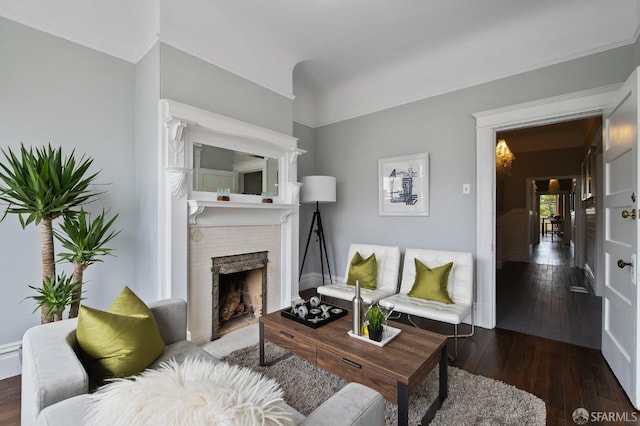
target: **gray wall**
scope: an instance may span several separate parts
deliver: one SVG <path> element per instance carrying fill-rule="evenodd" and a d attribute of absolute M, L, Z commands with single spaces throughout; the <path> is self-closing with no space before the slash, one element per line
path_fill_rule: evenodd
<path fill-rule="evenodd" d="M 87 305 L 105 309 L 126 283 L 145 300 L 157 299 L 157 208 L 158 148 L 157 119 L 159 98 L 169 98 L 289 134 L 292 128 L 292 101 L 214 66 L 162 44 L 155 45 L 138 64 L 134 65 L 0 18 L 0 54 L 5 59 L 0 64 L 0 132 L 3 148 L 18 149 L 20 142 L 38 147 L 49 142 L 69 152 L 75 148 L 78 155 L 87 154 L 95 159 L 94 170 L 101 170 L 98 181 L 108 185 L 97 188 L 106 191 L 100 201 L 92 204 L 89 209 L 96 212 L 104 207 L 120 214 L 117 225 L 123 231 L 112 243 L 115 256 L 90 267 L 85 273 Z M 0 225 L 0 267 L 3 271 L 3 296 L 0 301 L 0 308 L 11 323 L 0 324 L 0 345 L 20 340 L 26 328 L 39 323 L 39 313 L 34 313 L 31 301 L 20 302 L 31 293 L 27 285 L 37 285 L 41 274 L 39 237 L 36 227 L 21 230 L 16 217 L 8 216 Z"/>
<path fill-rule="evenodd" d="M 298 157 L 298 180 L 301 181 L 302 177 L 316 174 L 315 159 L 314 129 L 294 121 L 293 126 L 293 136 L 298 138 L 298 147 L 307 151 L 306 153 Z M 315 211 L 315 204 L 301 204 L 300 211 L 300 231 L 299 235 L 300 239 L 300 265 L 302 268 L 302 261 L 314 211 Z M 318 244 L 314 234 L 311 238 L 303 273 L 316 272 L 320 272 L 321 268 L 319 258 Z M 301 290 L 311 286 L 301 282 Z M 336 276 L 336 271 L 332 268 L 332 273 Z M 325 204 L 320 209 L 324 211 Z M 305 191 L 303 187 L 300 191 Z M 332 261 L 331 266 L 335 265 Z"/>
<path fill-rule="evenodd" d="M 136 85 L 135 92 L 136 124 L 136 177 L 137 211 L 137 290 L 145 300 L 157 300 L 158 262 L 157 214 L 158 198 L 158 168 L 160 152 L 157 130 L 158 100 L 162 98 L 171 99 L 285 133 L 290 134 L 292 125 L 292 101 L 219 68 L 169 46 L 159 43 L 135 66 Z"/>
<path fill-rule="evenodd" d="M 235 152 L 224 148 L 215 147 L 204 145 L 201 155 L 201 161 L 200 166 L 203 168 L 222 170 L 233 171 L 233 168 Z"/>
<path fill-rule="evenodd" d="M 292 115 L 293 101 L 222 69 L 172 47 L 161 44 L 161 97 L 181 102 L 290 135 L 292 131 Z"/>
<path fill-rule="evenodd" d="M 77 156 L 85 154 L 94 158 L 93 171 L 100 171 L 97 181 L 103 185 L 95 188 L 105 192 L 101 199 L 88 207 L 91 212 L 104 208 L 120 215 L 115 225 L 123 231 L 111 244 L 115 256 L 89 267 L 85 273 L 86 305 L 106 308 L 125 284 L 131 284 L 135 279 L 136 251 L 136 226 L 134 142 L 134 68 L 131 64 L 29 28 L 20 24 L 0 18 L 0 101 L 0 139 L 2 148 L 16 150 L 21 142 L 28 146 L 42 146 L 50 142 L 55 147 L 61 146 L 67 155 L 75 148 Z M 32 225 L 23 231 L 16 216 L 10 215 L 0 225 L 0 262 L 2 294 L 0 308 L 4 320 L 0 324 L 0 345 L 19 341 L 27 328 L 40 322 L 39 312 L 32 313 L 34 303 L 24 298 L 34 293 L 26 285 L 38 286 L 41 278 L 40 240 L 37 228 Z M 58 265 L 58 271 L 71 271 L 69 265 Z"/>
<path fill-rule="evenodd" d="M 627 46 L 507 78 L 318 128 L 314 132 L 314 164 L 316 173 L 336 176 L 338 187 L 338 201 L 324 207 L 325 228 L 339 274 L 343 274 L 349 244 L 354 242 L 398 245 L 403 249 L 409 247 L 476 251 L 476 128 L 472 113 L 607 85 L 624 81 L 635 66 L 634 46 Z M 380 158 L 423 152 L 430 152 L 430 217 L 378 217 L 377 162 Z M 462 183 L 471 183 L 472 195 L 462 195 Z"/>

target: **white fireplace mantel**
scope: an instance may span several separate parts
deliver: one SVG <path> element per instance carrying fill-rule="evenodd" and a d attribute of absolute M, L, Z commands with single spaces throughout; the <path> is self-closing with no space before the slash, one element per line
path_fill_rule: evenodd
<path fill-rule="evenodd" d="M 188 242 L 190 226 L 230 226 L 276 224 L 281 226 L 281 295 L 277 305 L 281 307 L 289 306 L 292 299 L 298 299 L 299 216 L 298 199 L 301 184 L 297 182 L 297 157 L 306 151 L 297 148 L 297 138 L 164 98 L 159 103 L 160 127 L 159 132 L 160 154 L 158 171 L 159 191 L 159 251 L 158 255 L 159 275 L 158 298 L 178 297 L 188 301 Z M 192 142 L 184 136 L 194 130 L 200 135 L 205 135 L 204 143 L 278 159 L 278 193 L 271 204 L 261 202 L 261 196 L 233 196 L 231 201 L 216 201 L 216 194 L 194 191 L 192 183 L 193 163 L 192 159 L 193 149 Z"/>
<path fill-rule="evenodd" d="M 189 225 L 212 226 L 230 226 L 285 224 L 292 214 L 296 212 L 300 204 L 262 203 L 248 203 L 240 202 L 218 201 L 188 200 L 189 216 Z"/>

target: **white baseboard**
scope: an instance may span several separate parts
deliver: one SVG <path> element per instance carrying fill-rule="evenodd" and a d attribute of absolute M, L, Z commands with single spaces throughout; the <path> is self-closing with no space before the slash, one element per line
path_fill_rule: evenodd
<path fill-rule="evenodd" d="M 14 342 L 0 346 L 0 380 L 19 375 L 21 374 L 21 342 Z"/>
<path fill-rule="evenodd" d="M 492 319 L 491 310 L 493 305 L 486 303 L 476 303 L 476 326 L 483 328 L 490 329 L 495 328 L 495 319 Z"/>

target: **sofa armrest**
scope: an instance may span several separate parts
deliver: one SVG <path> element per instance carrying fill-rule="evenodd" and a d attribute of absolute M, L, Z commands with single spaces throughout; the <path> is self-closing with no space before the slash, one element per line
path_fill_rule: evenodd
<path fill-rule="evenodd" d="M 165 344 L 169 345 L 186 339 L 187 327 L 187 305 L 185 301 L 177 298 L 173 298 L 147 303 L 153 314 L 159 329 L 160 334 Z"/>
<path fill-rule="evenodd" d="M 21 421 L 22 425 L 34 425 L 41 410 L 58 402 L 89 391 L 89 376 L 77 356 L 75 350 L 77 344 L 75 332 L 77 323 L 77 318 L 63 321 L 35 326 L 27 330 L 23 336 L 22 349 L 22 382 Z"/>
<path fill-rule="evenodd" d="M 385 425 L 385 415 L 384 413 L 385 401 L 380 393 L 366 386 L 356 383 L 349 383 L 343 388 L 331 397 L 309 415 L 301 425 L 310 426 L 314 426 L 331 425 L 336 426 L 345 425 L 368 426 Z"/>

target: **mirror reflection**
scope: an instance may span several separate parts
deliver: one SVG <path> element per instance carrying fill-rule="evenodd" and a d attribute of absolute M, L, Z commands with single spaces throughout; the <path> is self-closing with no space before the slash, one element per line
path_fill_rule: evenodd
<path fill-rule="evenodd" d="M 218 188 L 229 188 L 231 193 L 242 194 L 260 195 L 264 192 L 269 192 L 275 197 L 277 193 L 278 171 L 278 160 L 273 158 L 265 157 L 247 153 L 235 151 L 218 147 L 194 143 L 193 156 L 194 174 L 193 190 L 200 191 L 216 192 Z"/>

